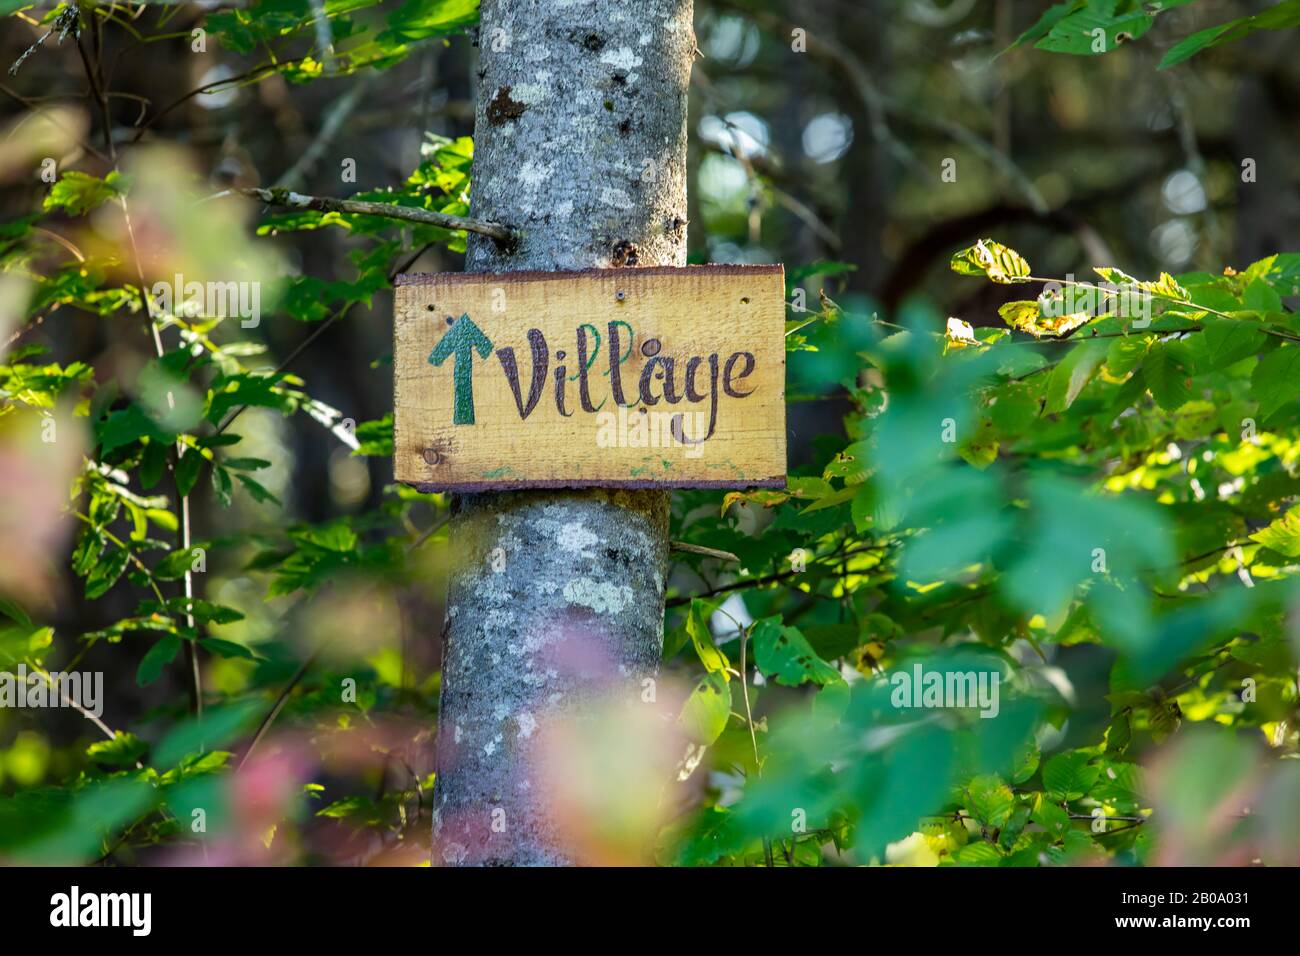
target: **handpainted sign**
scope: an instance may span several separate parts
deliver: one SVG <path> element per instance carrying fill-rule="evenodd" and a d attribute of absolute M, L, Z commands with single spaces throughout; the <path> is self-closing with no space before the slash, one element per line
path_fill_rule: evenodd
<path fill-rule="evenodd" d="M 396 478 L 422 489 L 467 491 L 527 487 L 783 487 L 786 473 L 785 410 L 784 286 L 782 266 L 717 266 L 634 268 L 547 273 L 403 275 L 397 279 L 394 358 Z"/>

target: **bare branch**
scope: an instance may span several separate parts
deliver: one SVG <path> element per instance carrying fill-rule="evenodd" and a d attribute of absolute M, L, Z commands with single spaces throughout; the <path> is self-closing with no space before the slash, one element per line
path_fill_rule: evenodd
<path fill-rule="evenodd" d="M 723 550 L 715 549 L 682 541 L 675 540 L 670 542 L 671 550 L 701 555 L 735 563 L 740 563 L 739 557 L 732 553 Z"/>
<path fill-rule="evenodd" d="M 487 222 L 411 207 L 357 200 L 310 196 L 285 189 L 271 189 L 252 187 L 235 191 L 275 206 L 330 212 L 377 216 L 481 234 L 510 245 L 517 240 L 518 234 L 512 227 L 494 222 Z"/>

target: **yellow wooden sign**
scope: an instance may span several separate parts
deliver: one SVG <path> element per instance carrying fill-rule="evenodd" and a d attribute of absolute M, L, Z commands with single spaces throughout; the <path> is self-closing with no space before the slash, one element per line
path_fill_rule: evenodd
<path fill-rule="evenodd" d="M 404 275 L 397 279 L 394 358 L 396 478 L 425 490 L 478 490 L 533 487 L 784 487 L 786 468 L 785 411 L 784 285 L 781 266 L 717 266 L 633 268 L 554 273 Z"/>

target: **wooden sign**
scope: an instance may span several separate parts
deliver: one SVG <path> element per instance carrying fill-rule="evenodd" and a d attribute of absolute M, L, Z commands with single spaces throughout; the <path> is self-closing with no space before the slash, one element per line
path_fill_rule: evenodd
<path fill-rule="evenodd" d="M 784 284 L 782 266 L 720 266 L 633 268 L 554 273 L 404 275 L 397 279 L 394 358 L 396 478 L 426 491 L 551 487 L 784 487 L 786 467 L 785 406 Z"/>

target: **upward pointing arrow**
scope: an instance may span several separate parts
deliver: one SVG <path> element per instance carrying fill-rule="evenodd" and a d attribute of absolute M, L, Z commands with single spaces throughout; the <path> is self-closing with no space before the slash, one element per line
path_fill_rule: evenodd
<path fill-rule="evenodd" d="M 491 353 L 492 343 L 466 313 L 453 323 L 451 328 L 436 345 L 428 360 L 433 366 L 441 366 L 448 357 L 454 355 L 454 411 L 453 424 L 475 424 L 475 418 L 472 385 L 472 353 L 477 350 L 481 358 L 486 359 Z"/>

